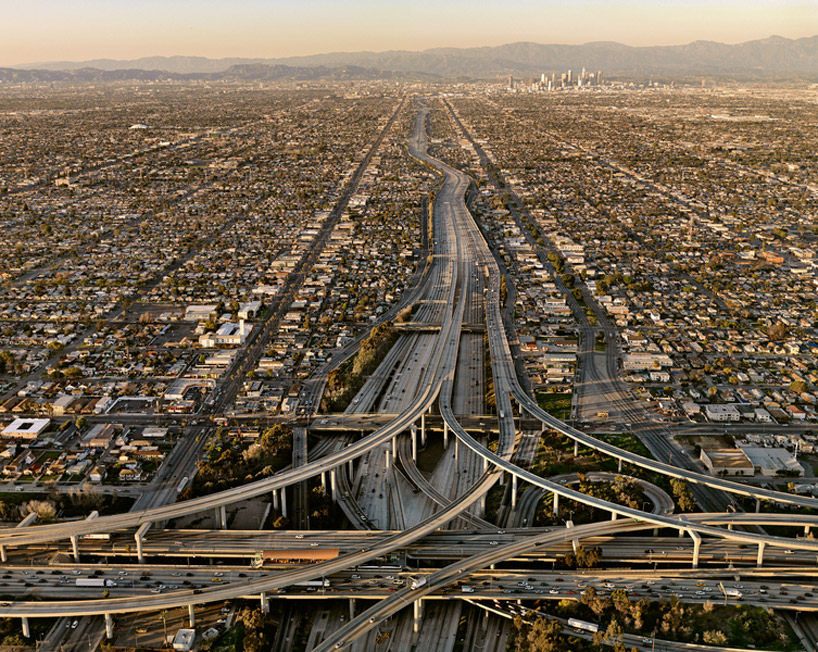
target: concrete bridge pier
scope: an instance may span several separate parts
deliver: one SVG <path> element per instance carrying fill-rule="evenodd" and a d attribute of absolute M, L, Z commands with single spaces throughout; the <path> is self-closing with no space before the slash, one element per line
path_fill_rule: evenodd
<path fill-rule="evenodd" d="M 555 492 L 553 495 L 553 513 L 555 517 L 558 516 L 559 512 L 559 496 L 560 495 Z"/>
<path fill-rule="evenodd" d="M 444 421 L 443 439 L 443 443 L 444 449 L 448 449 L 448 441 L 449 437 L 448 426 L 446 422 Z"/>
<path fill-rule="evenodd" d="M 421 604 L 423 600 L 419 599 L 414 601 L 413 605 L 414 609 L 413 632 L 416 637 L 419 632 L 423 608 Z"/>
<path fill-rule="evenodd" d="M 8 562 L 7 557 L 6 549 L 5 545 L 0 545 L 0 560 L 4 563 Z"/>
<path fill-rule="evenodd" d="M 331 468 L 330 473 L 330 479 L 332 500 L 336 503 L 338 499 L 337 492 L 337 483 L 336 470 Z M 388 467 L 388 450 L 387 452 L 387 469 Z"/>
<path fill-rule="evenodd" d="M 397 437 L 393 437 L 391 441 L 392 450 L 392 454 L 393 458 L 397 458 Z"/>
<path fill-rule="evenodd" d="M 572 549 L 575 554 L 579 545 L 579 539 L 575 538 L 571 540 Z M 573 528 L 574 524 L 572 520 L 566 520 L 566 529 Z"/>
<path fill-rule="evenodd" d="M 622 471 L 622 458 L 618 459 L 618 473 L 621 473 Z"/>
<path fill-rule="evenodd" d="M 757 562 L 757 567 L 763 567 L 763 560 L 765 548 L 767 543 L 761 540 L 758 545 Z"/>
<path fill-rule="evenodd" d="M 272 493 L 272 497 L 273 509 L 275 510 L 279 510 L 279 494 L 277 489 L 273 489 Z"/>
<path fill-rule="evenodd" d="M 134 535 L 137 549 L 137 553 L 138 563 L 143 564 L 145 563 L 143 548 L 143 542 L 146 534 L 153 524 L 151 522 L 147 522 L 140 527 Z"/>
<path fill-rule="evenodd" d="M 350 598 L 349 603 L 349 616 L 350 620 L 353 620 L 355 616 L 355 611 L 356 603 L 355 598 Z"/>
<path fill-rule="evenodd" d="M 384 451 L 385 455 L 385 471 L 389 471 L 391 467 L 390 455 L 390 451 L 388 449 Z"/>
<path fill-rule="evenodd" d="M 326 471 L 322 471 L 324 472 L 321 472 L 321 483 L 323 492 L 323 496 L 327 494 L 327 482 Z"/>
<path fill-rule="evenodd" d="M 104 613 L 105 623 L 106 637 L 108 640 L 112 639 L 114 634 L 113 631 L 113 622 L 112 617 L 110 613 Z"/>
<path fill-rule="evenodd" d="M 31 635 L 29 621 L 27 617 L 21 617 L 22 625 L 22 633 L 25 638 L 31 638 Z"/>
<path fill-rule="evenodd" d="M 511 479 L 512 479 L 511 494 L 511 504 L 512 508 L 516 508 L 517 498 L 517 486 L 518 480 L 516 474 L 512 474 Z"/>
<path fill-rule="evenodd" d="M 426 441 L 425 415 L 425 412 L 421 414 L 421 440 L 423 445 L 425 445 Z"/>
<path fill-rule="evenodd" d="M 261 592 L 260 595 L 261 609 L 264 614 L 269 613 L 269 602 L 266 595 L 266 592 Z"/>
<path fill-rule="evenodd" d="M 227 521 L 226 508 L 223 504 L 215 509 L 215 516 L 218 529 L 227 529 Z"/>
<path fill-rule="evenodd" d="M 573 453 L 574 457 L 577 457 L 579 452 L 579 445 L 578 441 L 575 440 L 574 443 L 574 451 Z"/>
<path fill-rule="evenodd" d="M 196 624 L 195 613 L 193 604 L 189 604 L 188 607 L 189 624 L 190 628 L 195 628 Z"/>
<path fill-rule="evenodd" d="M 459 459 L 459 440 L 456 438 L 454 442 L 454 457 L 456 461 Z"/>
<path fill-rule="evenodd" d="M 74 561 L 75 563 L 79 563 L 80 561 L 78 546 L 78 536 L 75 535 L 70 537 L 71 542 Z"/>
<path fill-rule="evenodd" d="M 287 510 L 286 487 L 281 487 L 280 493 L 281 501 L 281 515 L 286 519 L 288 515 Z"/>
<path fill-rule="evenodd" d="M 756 500 L 755 511 L 757 513 L 761 512 L 760 511 L 760 507 L 761 501 L 758 497 Z"/>
<path fill-rule="evenodd" d="M 417 450 L 418 446 L 417 437 L 417 429 L 413 426 L 411 429 L 411 441 L 412 457 L 413 461 L 417 462 Z"/>
<path fill-rule="evenodd" d="M 693 549 L 693 553 L 692 568 L 696 569 L 699 565 L 700 552 L 701 544 L 701 537 L 698 532 L 692 530 L 688 530 L 688 534 L 689 534 L 693 541 L 694 548 Z"/>
<path fill-rule="evenodd" d="M 618 516 L 616 512 L 611 512 L 611 521 L 613 521 L 617 520 L 617 516 Z"/>

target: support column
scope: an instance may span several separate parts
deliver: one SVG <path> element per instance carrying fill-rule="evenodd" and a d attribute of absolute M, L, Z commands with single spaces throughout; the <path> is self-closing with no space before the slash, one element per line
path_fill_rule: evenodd
<path fill-rule="evenodd" d="M 484 457 L 483 458 L 483 471 L 484 473 L 487 471 L 488 467 L 488 459 Z"/>
<path fill-rule="evenodd" d="M 337 485 L 336 470 L 331 468 L 330 473 L 330 479 L 332 500 L 336 503 L 338 499 L 337 492 Z"/>
<path fill-rule="evenodd" d="M 455 460 L 459 460 L 459 441 L 456 437 L 454 443 L 454 456 Z"/>
<path fill-rule="evenodd" d="M 417 462 L 417 433 L 416 428 L 412 427 L 411 432 L 411 443 L 412 457 L 413 461 Z"/>
<path fill-rule="evenodd" d="M 215 515 L 218 529 L 227 529 L 227 523 L 226 508 L 223 504 L 215 509 Z"/>
<path fill-rule="evenodd" d="M 574 453 L 573 453 L 575 457 L 578 456 L 579 450 L 579 446 L 578 441 L 575 440 L 574 443 Z"/>
<path fill-rule="evenodd" d="M 106 638 L 110 640 L 113 638 L 113 624 L 112 617 L 110 613 L 104 613 L 105 621 Z"/>
<path fill-rule="evenodd" d="M 517 484 L 518 480 L 516 474 L 512 474 L 511 497 L 511 504 L 512 508 L 516 508 Z"/>
<path fill-rule="evenodd" d="M 0 560 L 4 563 L 8 562 L 7 561 L 7 555 L 5 545 L 0 545 Z"/>
<path fill-rule="evenodd" d="M 265 592 L 261 592 L 260 595 L 261 609 L 264 614 L 269 613 L 269 602 Z"/>
<path fill-rule="evenodd" d="M 389 471 L 391 467 L 390 455 L 390 451 L 388 449 L 384 451 L 385 455 L 385 471 Z"/>
<path fill-rule="evenodd" d="M 425 417 L 425 412 L 421 414 L 421 436 L 423 444 L 425 445 L 426 439 Z"/>
<path fill-rule="evenodd" d="M 485 516 L 486 510 L 486 494 L 482 494 L 484 495 L 480 498 L 479 508 L 480 514 L 480 516 Z"/>
<path fill-rule="evenodd" d="M 78 538 L 76 535 L 70 537 L 72 547 L 74 562 L 79 564 L 80 560 L 78 546 Z"/>
<path fill-rule="evenodd" d="M 693 569 L 698 568 L 699 564 L 701 541 L 701 536 L 696 532 L 692 530 L 688 530 L 688 533 L 691 537 L 693 541 L 693 558 L 692 565 Z"/>
<path fill-rule="evenodd" d="M 22 617 L 22 633 L 25 638 L 31 638 L 29 622 L 27 617 Z"/>
<path fill-rule="evenodd" d="M 448 437 L 449 439 L 448 427 L 447 423 L 444 421 L 443 439 L 443 443 L 444 449 L 448 449 Z"/>
<path fill-rule="evenodd" d="M 618 461 L 618 473 L 621 473 L 622 471 L 622 461 L 621 457 Z"/>
<path fill-rule="evenodd" d="M 579 545 L 579 539 L 575 538 L 571 540 L 573 553 L 574 552 L 575 554 Z M 573 528 L 574 524 L 572 520 L 568 520 L 567 522 L 566 520 L 566 529 Z"/>
<path fill-rule="evenodd" d="M 350 480 L 350 482 L 352 482 L 354 478 L 354 467 L 353 460 L 349 460 L 348 463 L 348 472 Z"/>
<path fill-rule="evenodd" d="M 193 604 L 189 604 L 188 606 L 189 624 L 190 628 L 195 628 L 196 624 L 195 613 Z"/>
<path fill-rule="evenodd" d="M 763 567 L 763 560 L 765 548 L 767 543 L 761 540 L 758 545 L 757 562 L 757 567 Z"/>
<path fill-rule="evenodd" d="M 134 536 L 136 544 L 137 550 L 138 563 L 145 564 L 143 548 L 143 541 L 147 531 L 151 528 L 152 524 L 150 521 L 142 525 L 137 531 Z"/>
<path fill-rule="evenodd" d="M 760 512 L 760 506 L 761 502 L 759 498 L 757 498 L 756 501 L 755 512 L 758 513 Z"/>
<path fill-rule="evenodd" d="M 355 598 L 350 598 L 349 603 L 349 620 L 353 620 L 355 616 L 355 609 L 356 603 Z"/>
<path fill-rule="evenodd" d="M 414 601 L 413 605 L 414 609 L 414 614 L 413 631 L 416 636 L 419 632 L 420 623 L 422 616 L 422 610 L 421 599 L 419 599 Z"/>
<path fill-rule="evenodd" d="M 617 520 L 617 513 L 615 512 L 611 512 L 611 521 L 613 521 Z"/>
<path fill-rule="evenodd" d="M 808 537 L 810 533 L 810 525 L 806 525 L 805 524 L 803 533 L 804 537 Z M 2 551 L 2 547 L 0 547 L 0 551 L 4 554 L 6 554 Z M 2 560 L 5 561 L 5 558 Z"/>
<path fill-rule="evenodd" d="M 273 509 L 277 511 L 279 510 L 279 490 L 277 489 L 273 489 L 272 493 L 273 505 Z"/>
<path fill-rule="evenodd" d="M 324 471 L 322 472 L 321 473 L 321 483 L 323 492 L 323 496 L 327 494 L 327 481 L 326 472 Z"/>
<path fill-rule="evenodd" d="M 287 512 L 286 487 L 281 487 L 281 513 L 282 517 L 287 518 L 288 515 Z"/>
<path fill-rule="evenodd" d="M 732 531 L 733 529 L 733 523 L 728 523 L 727 529 L 729 530 L 727 531 Z"/>
<path fill-rule="evenodd" d="M 555 517 L 558 516 L 559 512 L 559 496 L 560 495 L 555 492 L 554 491 L 553 498 L 553 513 Z"/>
<path fill-rule="evenodd" d="M 393 458 L 397 458 L 397 437 L 393 437 L 391 441 L 392 449 L 392 454 Z"/>

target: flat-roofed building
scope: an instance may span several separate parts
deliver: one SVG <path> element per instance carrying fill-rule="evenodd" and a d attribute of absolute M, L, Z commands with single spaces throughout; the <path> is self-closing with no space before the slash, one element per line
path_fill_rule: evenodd
<path fill-rule="evenodd" d="M 700 455 L 701 460 L 712 474 L 717 475 L 736 475 L 741 476 L 746 475 L 750 476 L 754 475 L 754 465 L 748 456 L 741 449 L 702 449 Z"/>
<path fill-rule="evenodd" d="M 704 408 L 707 419 L 714 422 L 740 421 L 741 417 L 741 414 L 735 405 L 728 404 L 706 404 Z"/>
<path fill-rule="evenodd" d="M 7 438 L 28 439 L 35 439 L 43 432 L 47 429 L 51 422 L 50 419 L 17 418 L 13 421 L 0 432 L 2 436 Z"/>

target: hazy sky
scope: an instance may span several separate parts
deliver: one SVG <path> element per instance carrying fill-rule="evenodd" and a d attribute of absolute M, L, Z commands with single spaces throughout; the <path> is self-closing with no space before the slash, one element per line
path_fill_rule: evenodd
<path fill-rule="evenodd" d="M 212 57 L 278 57 L 339 51 L 406 49 L 415 50 L 444 46 L 465 47 L 524 41 L 577 44 L 597 40 L 613 40 L 632 45 L 679 44 L 702 38 L 733 43 L 776 34 L 792 38 L 818 34 L 818 0 L 369 0 L 228 0 L 0 0 L 0 66 L 40 61 L 110 58 L 123 59 L 154 55 L 198 55 Z"/>

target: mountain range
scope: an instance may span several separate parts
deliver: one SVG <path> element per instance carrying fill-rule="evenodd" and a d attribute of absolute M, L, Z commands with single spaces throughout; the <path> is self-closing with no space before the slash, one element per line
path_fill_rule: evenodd
<path fill-rule="evenodd" d="M 634 47 L 612 42 L 596 42 L 579 45 L 542 44 L 527 42 L 480 48 L 439 48 L 422 51 L 342 52 L 273 59 L 210 58 L 185 56 L 149 57 L 133 60 L 102 59 L 78 62 L 42 62 L 0 69 L 0 79 L 27 81 L 137 79 L 150 80 L 195 78 L 204 79 L 244 79 L 393 78 L 413 77 L 462 78 L 495 78 L 499 76 L 537 77 L 541 74 L 572 69 L 602 70 L 607 77 L 641 78 L 663 76 L 678 77 L 703 75 L 744 79 L 782 77 L 818 80 L 818 36 L 790 40 L 777 36 L 736 44 L 726 44 L 710 41 L 696 41 L 685 45 Z"/>

